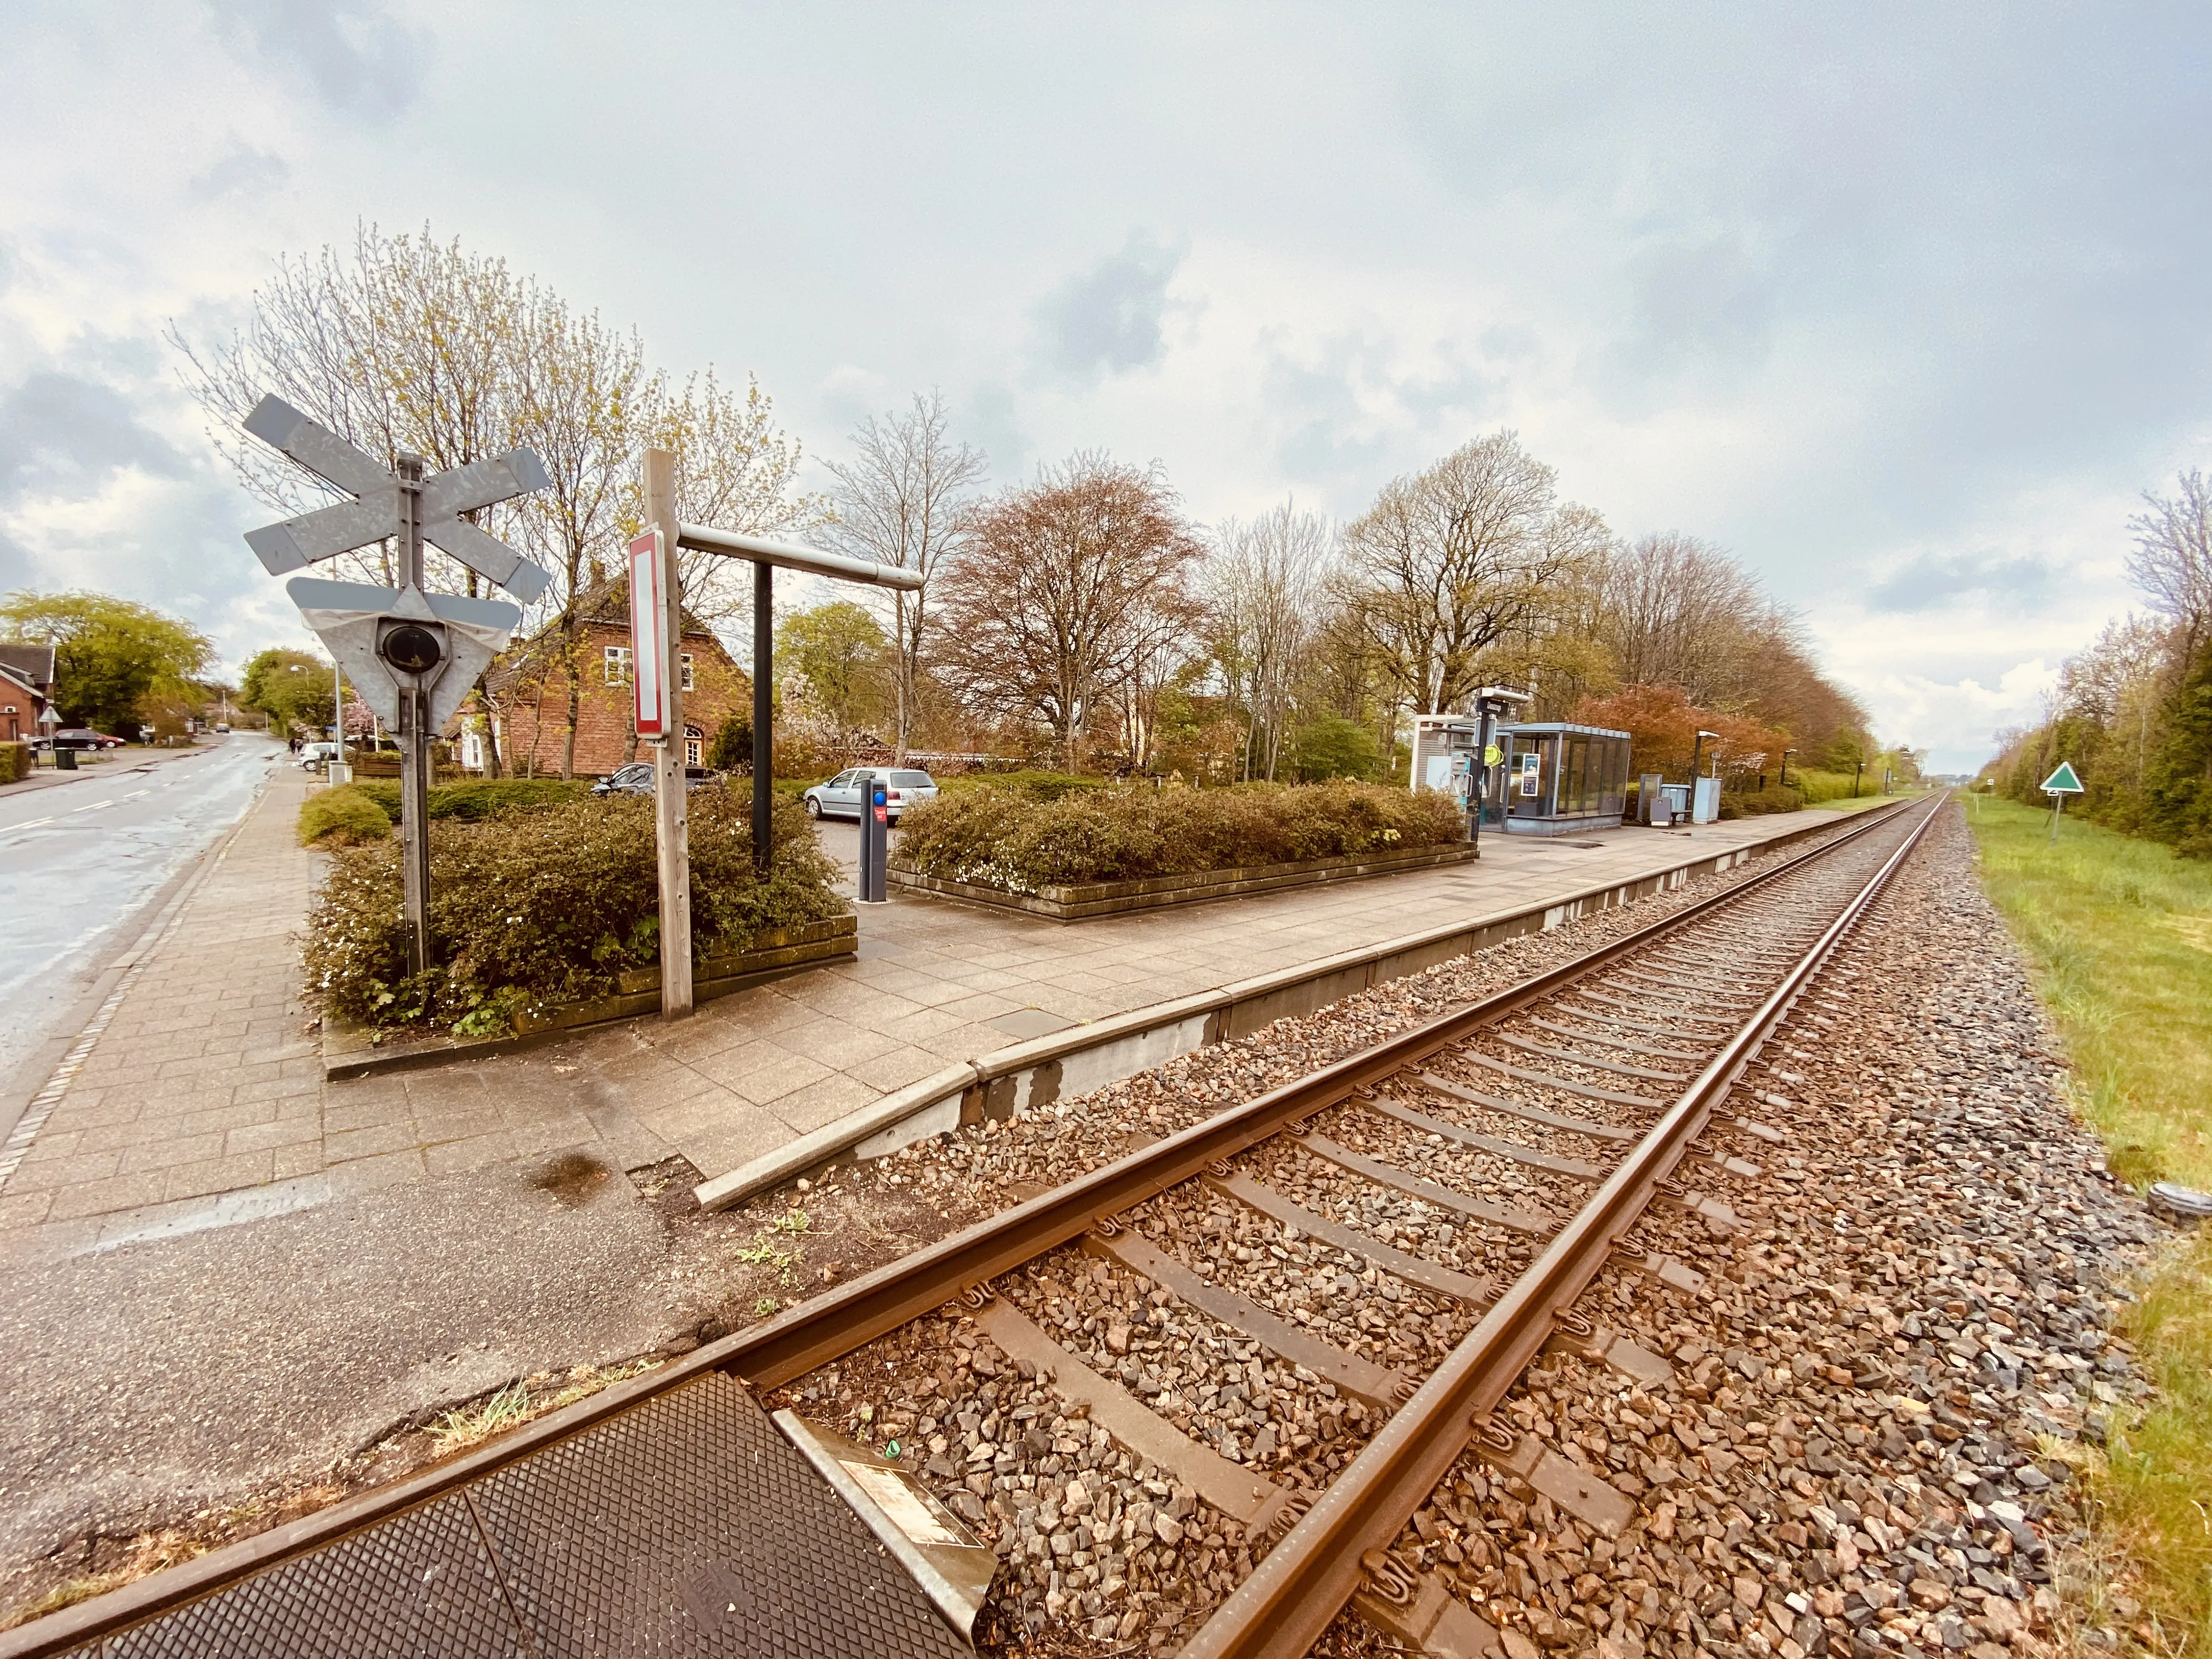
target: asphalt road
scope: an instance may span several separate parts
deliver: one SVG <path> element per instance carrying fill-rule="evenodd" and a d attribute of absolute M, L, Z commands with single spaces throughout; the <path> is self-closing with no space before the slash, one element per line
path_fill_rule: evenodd
<path fill-rule="evenodd" d="M 187 756 L 102 767 L 76 781 L 0 795 L 0 1006 L 10 1012 L 0 1024 L 0 1101 L 21 1096 L 25 1080 L 15 1075 L 80 1005 L 100 964 L 122 943 L 128 925 L 172 879 L 242 816 L 275 764 L 288 757 L 283 746 L 261 734 L 241 732 Z"/>

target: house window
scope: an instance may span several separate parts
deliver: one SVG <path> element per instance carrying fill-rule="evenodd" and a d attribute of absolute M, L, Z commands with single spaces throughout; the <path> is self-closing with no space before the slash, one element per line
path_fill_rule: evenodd
<path fill-rule="evenodd" d="M 684 763 L 686 766 L 703 766 L 703 734 L 698 726 L 686 725 L 684 735 Z"/>
<path fill-rule="evenodd" d="M 604 648 L 604 665 L 605 683 L 611 685 L 623 684 L 629 683 L 631 653 L 629 647 L 608 646 Z"/>
<path fill-rule="evenodd" d="M 680 653 L 680 675 L 682 690 L 687 692 L 695 690 L 694 677 L 694 658 L 692 653 Z"/>

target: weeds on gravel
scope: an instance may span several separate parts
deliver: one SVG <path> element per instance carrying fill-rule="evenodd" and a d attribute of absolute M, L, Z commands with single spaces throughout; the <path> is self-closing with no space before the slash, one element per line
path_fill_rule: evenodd
<path fill-rule="evenodd" d="M 523 1421 L 529 1413 L 529 1395 L 526 1387 L 519 1382 L 498 1391 L 480 1405 L 447 1413 L 428 1430 L 441 1455 L 475 1444 Z"/>
<path fill-rule="evenodd" d="M 791 1267 L 803 1258 L 804 1249 L 784 1243 L 783 1239 L 813 1236 L 810 1218 L 805 1211 L 793 1209 L 773 1219 L 766 1227 L 756 1231 L 753 1244 L 734 1250 L 735 1260 L 751 1265 L 769 1267 L 783 1273 L 788 1283 Z"/>
<path fill-rule="evenodd" d="M 2165 1177 L 2212 1188 L 2212 867 L 2175 858 L 2166 848 L 2081 822 L 2062 822 L 2057 844 L 2050 841 L 2050 815 L 2007 800 L 1982 799 L 1970 814 L 1987 890 L 2029 955 L 2039 992 L 2066 1041 L 2081 1109 L 2106 1140 L 2112 1172 L 2136 1183 Z M 2212 1647 L 2212 1234 L 2183 1239 L 2150 1273 L 2124 1325 L 2155 1392 L 2154 1405 L 2136 1414 L 2115 1412 L 2101 1465 L 2081 1471 L 2103 1505 L 2106 1533 L 2139 1565 L 2166 1646 L 2173 1650 Z"/>

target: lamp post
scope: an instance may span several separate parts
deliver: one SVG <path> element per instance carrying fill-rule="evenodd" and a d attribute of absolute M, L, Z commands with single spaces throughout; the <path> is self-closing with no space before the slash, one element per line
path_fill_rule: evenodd
<path fill-rule="evenodd" d="M 1860 792 L 1860 786 L 1865 763 L 1863 758 L 1855 762 L 1854 787 L 1852 793 L 1854 799 L 1859 797 Z"/>
<path fill-rule="evenodd" d="M 1785 748 L 1781 753 L 1781 771 L 1779 783 L 1781 787 L 1787 787 L 1787 763 L 1790 757 L 1797 751 L 1793 748 Z"/>
<path fill-rule="evenodd" d="M 1718 740 L 1719 733 L 1700 729 L 1696 732 L 1692 770 L 1692 775 L 1693 782 L 1700 775 L 1702 748 L 1704 742 L 1708 739 Z"/>

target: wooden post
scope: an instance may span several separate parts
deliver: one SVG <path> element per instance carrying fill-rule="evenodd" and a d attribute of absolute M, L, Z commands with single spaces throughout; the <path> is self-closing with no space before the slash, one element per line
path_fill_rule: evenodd
<path fill-rule="evenodd" d="M 681 672 L 682 604 L 678 579 L 678 527 L 675 493 L 675 455 L 668 450 L 646 449 L 643 458 L 643 497 L 647 526 L 660 532 L 665 659 L 661 666 L 668 709 L 666 736 L 653 746 L 659 903 L 662 1016 L 665 1020 L 686 1018 L 693 1012 L 692 934 L 689 883 L 688 823 L 688 779 L 685 770 L 684 714 Z"/>

